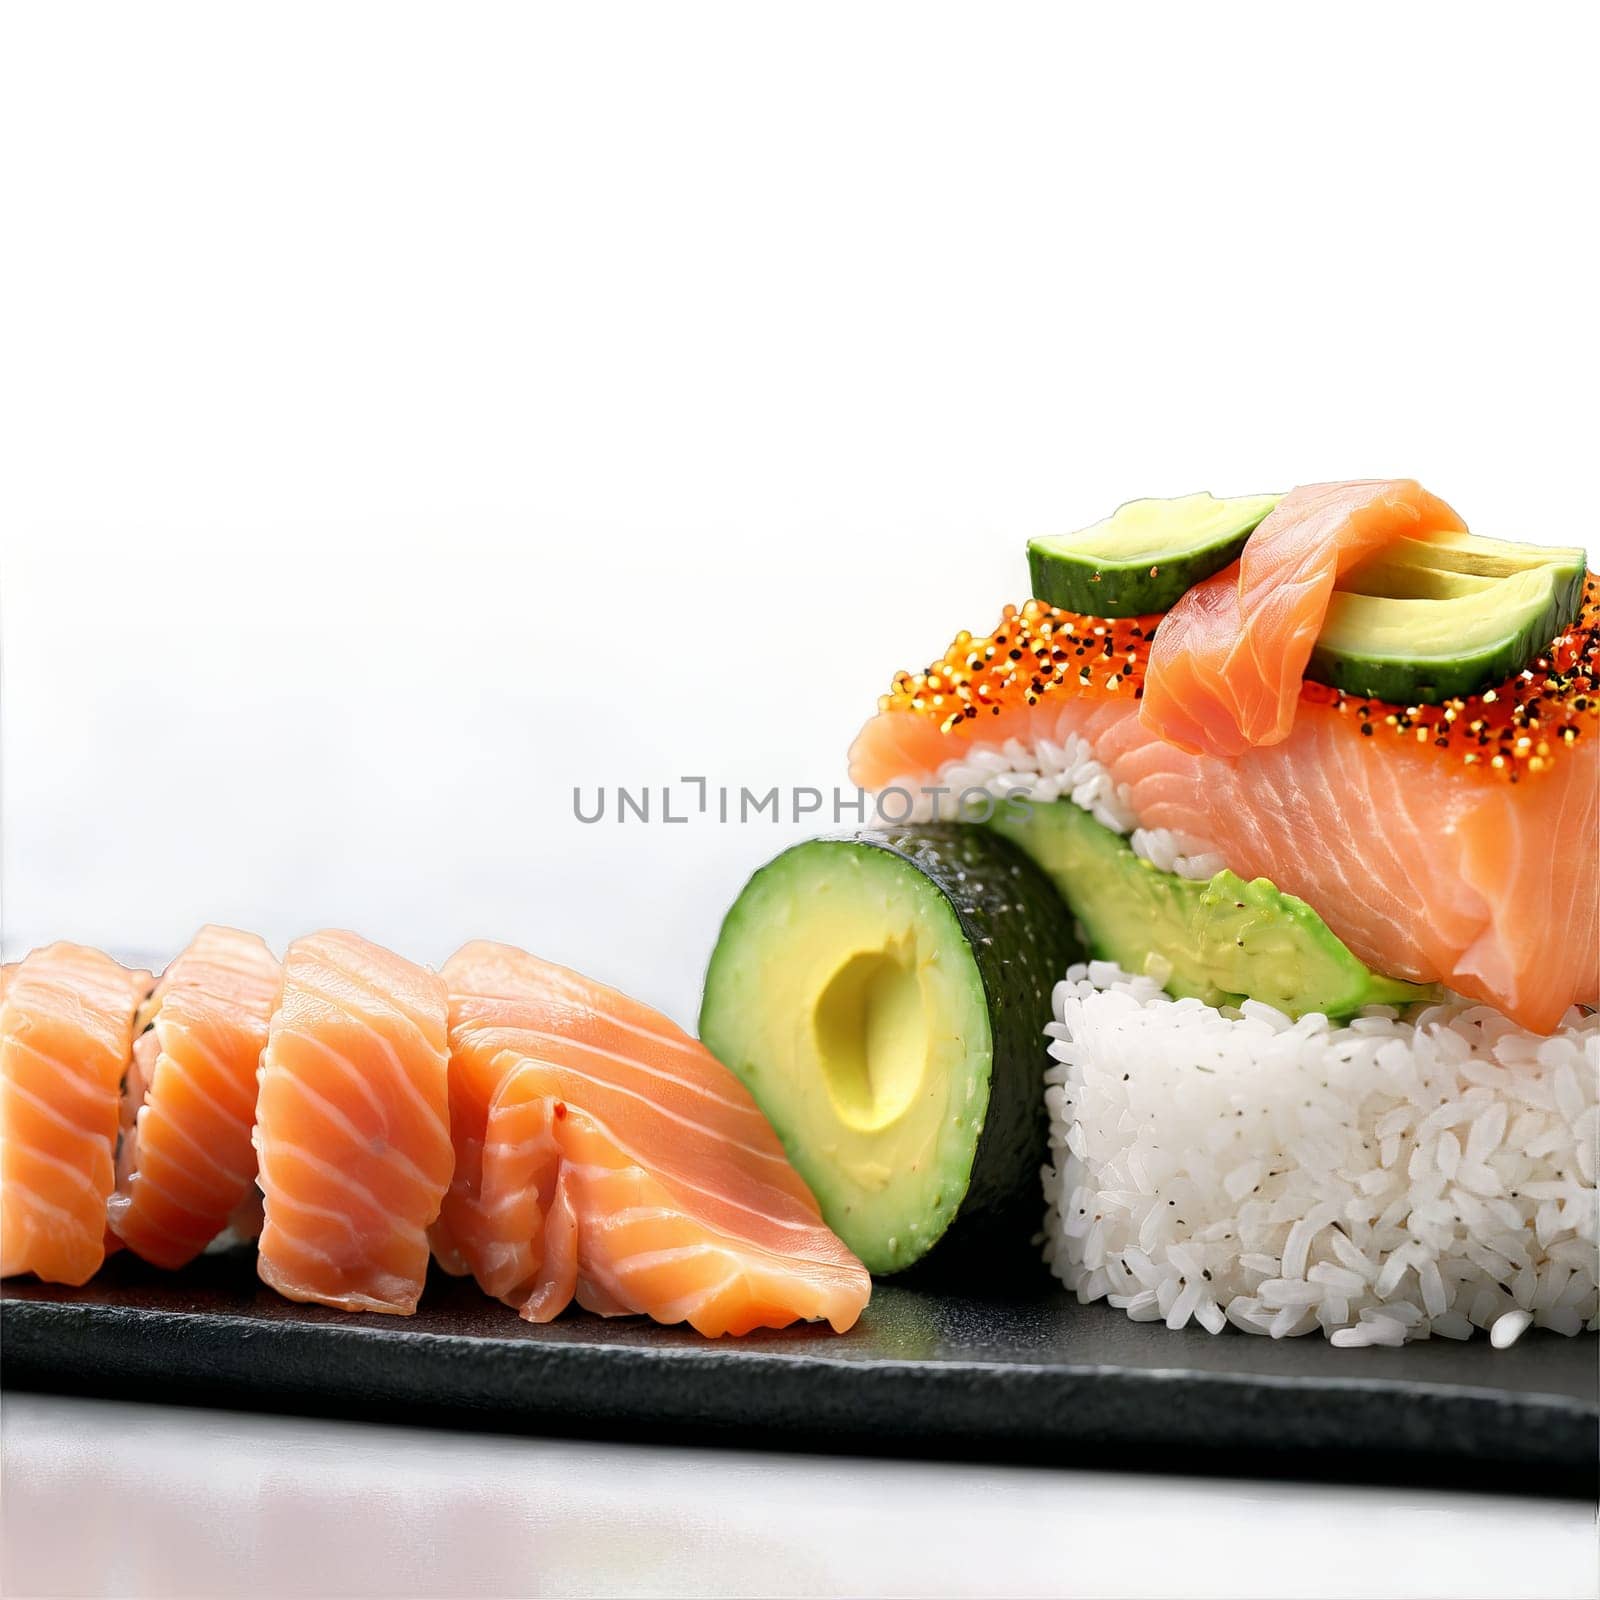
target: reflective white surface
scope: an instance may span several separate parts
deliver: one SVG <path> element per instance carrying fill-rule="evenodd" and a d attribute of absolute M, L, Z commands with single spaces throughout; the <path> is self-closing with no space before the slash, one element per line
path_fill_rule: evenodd
<path fill-rule="evenodd" d="M 6 1595 L 129 1596 L 796 1596 L 1351 1596 L 1572 1597 L 1593 1595 L 1599 1579 L 1592 1509 L 1581 1504 L 1414 1491 L 1104 1474 L 1089 1471 L 873 1461 L 515 1438 L 7 1394 L 0 1417 L 5 1486 L 1 1588 Z"/>

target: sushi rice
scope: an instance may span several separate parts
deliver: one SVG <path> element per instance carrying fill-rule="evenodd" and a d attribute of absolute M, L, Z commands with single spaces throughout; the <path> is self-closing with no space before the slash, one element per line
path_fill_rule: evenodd
<path fill-rule="evenodd" d="M 1373 1006 L 1342 1028 L 1315 1014 L 1294 1021 L 1258 1002 L 1220 1009 L 1167 996 L 1153 977 L 1135 977 L 1103 961 L 1074 967 L 1055 992 L 1048 1091 L 1053 1162 L 1046 1170 L 1045 1259 L 1081 1301 L 1104 1299 L 1133 1318 L 1283 1336 L 1321 1331 L 1341 1346 L 1395 1344 L 1432 1335 L 1465 1339 L 1481 1326 L 1503 1347 L 1533 1324 L 1567 1334 L 1600 1328 L 1600 1248 L 1596 1172 L 1600 1127 L 1600 1019 L 1574 1007 L 1554 1036 L 1526 1032 L 1492 1008 L 1456 997 L 1408 1013 Z M 1202 840 L 1139 825 L 1129 799 L 1081 736 L 1062 725 L 1057 740 L 981 742 L 942 766 L 932 783 L 901 779 L 919 822 L 971 812 L 974 794 L 1076 803 L 1159 869 L 1204 881 L 1226 865 Z"/>
<path fill-rule="evenodd" d="M 1500 1347 L 1532 1325 L 1569 1335 L 1600 1328 L 1597 1144 L 1600 1140 L 1600 1018 L 1574 1006 L 1550 1037 L 1523 1030 L 1492 1008 L 1457 998 L 1408 1011 L 1373 1006 L 1342 1027 L 1315 1013 L 1294 1021 L 1257 1002 L 1221 1009 L 1166 995 L 1155 980 L 1096 961 L 1074 966 L 1055 989 L 1046 1097 L 1051 1125 L 1044 1252 L 1054 1274 L 1084 1302 L 1104 1299 L 1134 1319 L 1282 1337 L 1321 1330 L 1335 1345 L 1395 1345 L 1436 1335 L 1463 1340 L 1482 1327 Z"/>
<path fill-rule="evenodd" d="M 1163 871 L 1204 882 L 1226 867 L 1225 859 L 1202 842 L 1168 829 L 1140 827 L 1125 785 L 1117 786 L 1106 766 L 1095 757 L 1087 740 L 1067 727 L 1077 708 L 1063 710 L 1058 740 L 1041 739 L 1031 748 L 1018 739 L 974 742 L 963 757 L 943 763 L 932 781 L 903 776 L 884 788 L 879 797 L 897 791 L 912 798 L 906 820 L 916 823 L 960 819 L 984 808 L 983 794 L 997 807 L 1014 795 L 1036 805 L 1068 798 L 1109 830 L 1128 837 L 1133 852 Z"/>

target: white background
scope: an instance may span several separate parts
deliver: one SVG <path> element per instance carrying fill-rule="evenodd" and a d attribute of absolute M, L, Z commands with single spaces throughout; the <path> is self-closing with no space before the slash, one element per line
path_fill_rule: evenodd
<path fill-rule="evenodd" d="M 313 925 L 346 924 L 435 963 L 468 935 L 508 937 L 636 991 L 690 1021 L 717 921 L 748 870 L 812 826 L 580 826 L 573 785 L 663 783 L 687 773 L 754 787 L 842 782 L 844 747 L 897 666 L 918 666 L 1026 591 L 1025 537 L 1083 525 L 1137 494 L 1256 492 L 1339 475 L 1413 474 L 1495 536 L 1595 539 L 1594 10 L 1577 5 L 1099 6 L 216 6 L 9 7 L 0 52 L 0 737 L 5 953 L 62 935 L 164 958 L 205 918 L 256 926 L 278 945 Z"/>
<path fill-rule="evenodd" d="M 161 958 L 208 917 L 257 927 L 278 944 L 313 925 L 348 924 L 435 963 L 468 935 L 500 935 L 595 972 L 691 1018 L 717 921 L 746 873 L 800 828 L 578 825 L 572 786 L 674 780 L 833 785 L 849 740 L 898 666 L 918 666 L 1026 592 L 1025 537 L 1085 524 L 1136 494 L 1257 491 L 1335 475 L 1414 474 L 1489 534 L 1571 540 L 1594 533 L 1593 27 L 1580 7 L 1097 8 L 196 6 L 13 7 L 0 59 L 3 585 L 4 949 L 67 935 Z"/>

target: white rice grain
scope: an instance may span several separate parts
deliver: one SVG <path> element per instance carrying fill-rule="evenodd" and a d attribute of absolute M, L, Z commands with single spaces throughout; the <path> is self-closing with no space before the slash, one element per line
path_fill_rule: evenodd
<path fill-rule="evenodd" d="M 1491 1344 L 1498 1349 L 1506 1348 L 1513 1344 L 1533 1322 L 1533 1317 L 1528 1311 L 1519 1309 L 1504 1314 L 1497 1319 L 1489 1330 Z"/>
<path fill-rule="evenodd" d="M 997 804 L 1014 794 L 1041 803 L 1069 799 L 1111 831 L 1127 837 L 1134 852 L 1162 870 L 1206 882 L 1227 866 L 1223 857 L 1205 841 L 1172 830 L 1141 828 L 1126 785 L 1117 785 L 1087 739 L 1072 727 L 1082 709 L 1071 704 L 1062 706 L 1055 737 L 1039 737 L 1030 748 L 1014 737 L 1001 742 L 973 741 L 960 756 L 942 764 L 931 778 L 906 775 L 894 779 L 883 789 L 910 796 L 910 811 L 902 818 L 903 801 L 896 801 L 895 819 L 919 823 L 982 812 L 984 794 Z"/>
<path fill-rule="evenodd" d="M 1117 1299 L 1132 1317 L 1287 1337 L 1320 1329 L 1337 1345 L 1355 1347 L 1490 1330 L 1498 1348 L 1533 1326 L 1571 1335 L 1600 1320 L 1600 1208 L 1593 1147 L 1600 1132 L 1600 1018 L 1573 1010 L 1554 1036 L 1530 1035 L 1487 1007 L 1456 999 L 1399 1013 L 1378 1007 L 1340 1028 L 1317 1015 L 1291 1022 L 1265 1005 L 1223 1011 L 1167 997 L 1154 983 L 1099 962 L 1073 968 L 1056 990 L 1047 1078 L 1052 1160 L 1046 1171 L 1046 1260 L 1070 1290 L 1098 1299 L 1121 1283 L 1138 1289 Z M 1098 1219 L 1089 1230 L 1075 1225 L 1078 1212 Z"/>

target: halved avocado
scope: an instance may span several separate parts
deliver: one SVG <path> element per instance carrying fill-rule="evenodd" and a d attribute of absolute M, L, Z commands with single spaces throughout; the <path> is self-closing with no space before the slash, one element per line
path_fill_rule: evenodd
<path fill-rule="evenodd" d="M 951 1243 L 1026 1238 L 1037 1218 L 1039 1169 L 1047 1151 L 1043 1075 L 1053 986 L 1081 954 L 1068 912 L 1046 876 L 1023 852 L 980 827 L 936 825 L 799 844 L 756 872 L 727 915 L 709 966 L 700 1020 L 703 1042 L 745 1083 L 816 1198 L 829 1225 L 874 1273 L 896 1273 Z"/>
<path fill-rule="evenodd" d="M 1162 870 L 1135 854 L 1129 843 L 1069 800 L 1033 804 L 1020 814 L 1008 809 L 988 824 L 1021 846 L 1045 869 L 1079 920 L 1093 956 L 1156 979 L 1175 997 L 1194 997 L 1216 1007 L 1254 998 L 1295 1018 L 1312 1011 L 1343 1018 L 1372 1003 L 1407 1004 L 1433 997 L 1437 990 L 1373 973 L 1343 944 L 1310 905 L 1261 878 L 1247 881 L 1226 870 L 1203 882 Z"/>
<path fill-rule="evenodd" d="M 1033 596 L 1047 603 L 1080 613 L 1108 617 L 1166 612 L 1187 589 L 1223 568 L 1238 557 L 1250 533 L 1276 505 L 1278 496 L 1259 496 L 1219 500 L 1204 492 L 1172 499 L 1144 499 L 1127 502 L 1105 521 L 1068 535 L 1036 538 L 1028 546 Z"/>

